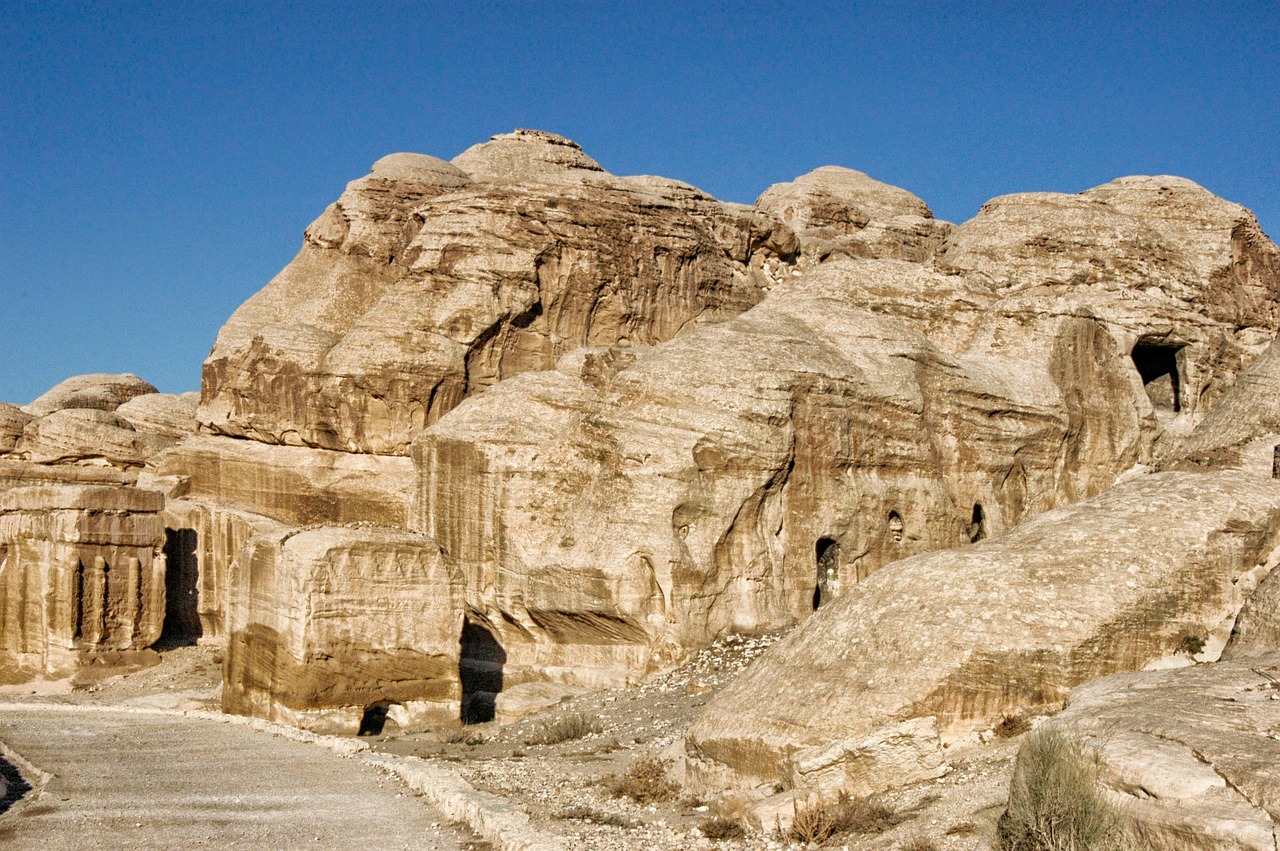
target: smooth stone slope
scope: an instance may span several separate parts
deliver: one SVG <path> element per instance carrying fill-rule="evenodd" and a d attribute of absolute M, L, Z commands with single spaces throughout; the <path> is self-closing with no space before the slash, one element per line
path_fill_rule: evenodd
<path fill-rule="evenodd" d="M 1072 690 L 1066 710 L 1045 724 L 1075 737 L 1098 755 L 1102 768 L 1098 783 L 1126 817 L 1135 840 L 1152 851 L 1187 851 L 1210 848 L 1220 851 L 1273 851 L 1280 838 L 1280 688 L 1280 655 L 1269 654 L 1169 671 L 1154 671 L 1105 677 Z"/>
<path fill-rule="evenodd" d="M 1005 715 L 1057 712 L 1071 687 L 1110 673 L 1135 670 L 1182 654 L 1183 636 L 1227 632 L 1259 573 L 1274 567 L 1280 535 L 1280 482 L 1235 472 L 1154 474 L 1124 482 L 1102 496 L 1039 516 L 998 537 L 975 546 L 914 557 L 887 567 L 814 615 L 714 699 L 687 737 L 690 777 L 709 789 L 769 787 L 780 775 L 789 788 L 867 794 L 944 773 L 946 744 L 964 735 L 993 727 Z"/>

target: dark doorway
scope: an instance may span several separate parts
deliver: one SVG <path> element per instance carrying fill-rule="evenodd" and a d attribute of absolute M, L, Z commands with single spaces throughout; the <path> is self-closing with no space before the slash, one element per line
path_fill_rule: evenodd
<path fill-rule="evenodd" d="M 499 642 L 487 628 L 471 621 L 464 621 L 460 645 L 459 676 L 462 689 L 461 710 L 460 717 L 463 724 L 485 723 L 494 720 L 496 706 L 496 698 L 503 688 L 503 669 L 507 656 Z"/>
<path fill-rule="evenodd" d="M 1158 412 L 1179 412 L 1181 408 L 1181 384 L 1178 367 L 1178 354 L 1183 346 L 1161 342 L 1155 342 L 1140 339 L 1133 348 L 1131 357 L 1152 403 Z"/>
<path fill-rule="evenodd" d="M 166 542 L 165 546 L 166 566 L 165 586 L 166 592 L 166 611 L 162 634 L 159 645 L 169 647 L 195 644 L 202 634 L 198 611 L 198 594 L 199 572 L 197 549 L 197 535 L 194 529 L 166 529 Z"/>
<path fill-rule="evenodd" d="M 839 544 L 836 540 L 826 537 L 818 539 L 815 547 L 816 563 L 816 582 L 813 598 L 813 606 L 815 610 L 832 599 L 835 589 L 832 585 L 838 581 L 839 559 Z"/>
<path fill-rule="evenodd" d="M 381 735 L 386 725 L 389 703 L 384 701 L 369 705 L 364 709 L 358 733 L 359 736 L 374 736 Z"/>
<path fill-rule="evenodd" d="M 981 503 L 974 503 L 970 524 L 968 530 L 968 535 L 971 542 L 976 543 L 986 538 L 987 535 L 985 527 L 985 516 Z"/>

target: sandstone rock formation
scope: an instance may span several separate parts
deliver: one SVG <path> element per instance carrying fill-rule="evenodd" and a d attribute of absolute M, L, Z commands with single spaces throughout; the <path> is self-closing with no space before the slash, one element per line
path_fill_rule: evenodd
<path fill-rule="evenodd" d="M 255 536 L 234 564 L 227 583 L 232 590 L 228 621 L 229 634 L 223 702 L 224 710 L 272 718 L 323 731 L 357 733 L 364 711 L 397 703 L 411 721 L 457 719 L 461 695 L 458 676 L 463 581 L 459 570 L 429 541 L 404 531 L 369 527 L 354 529 L 328 527 Z"/>
<path fill-rule="evenodd" d="M 1166 658 L 1186 658 L 1184 636 L 1226 635 L 1256 577 L 1280 562 L 1280 483 L 1241 473 L 1167 473 L 1137 477 L 1094 499 L 1042 515 L 977 546 L 918 556 L 891 565 L 815 614 L 714 700 L 687 737 L 691 776 L 712 788 L 771 786 L 781 771 L 788 786 L 830 794 L 840 789 L 862 795 L 943 773 L 945 742 L 997 724 L 1004 715 L 1056 712 L 1072 686 L 1113 672 L 1137 670 Z"/>
<path fill-rule="evenodd" d="M 13 669 L 54 676 L 69 674 L 82 663 L 114 653 L 117 661 L 152 645 L 160 637 L 165 615 L 165 530 L 158 513 L 164 502 L 160 494 L 119 486 L 47 485 L 11 488 L 0 492 L 0 643 L 5 677 L 14 677 Z"/>
<path fill-rule="evenodd" d="M 803 175 L 788 183 L 774 184 L 755 201 L 758 208 L 776 214 L 799 235 L 804 256 L 814 263 L 842 256 L 926 261 L 937 251 L 952 228 L 951 224 L 935 220 L 929 207 L 920 199 L 905 190 L 876 181 L 861 172 L 835 166 L 825 166 Z"/>
<path fill-rule="evenodd" d="M 348 730 L 393 703 L 403 719 L 506 717 L 559 691 L 634 682 L 722 636 L 810 622 L 883 653 L 824 666 L 795 695 L 865 665 L 909 669 L 913 658 L 870 620 L 873 613 L 905 632 L 952 594 L 962 618 L 915 675 L 819 731 L 798 704 L 741 686 L 782 714 L 701 731 L 690 741 L 705 784 L 752 785 L 785 761 L 795 785 L 859 788 L 852 754 L 874 753 L 868 785 L 937 771 L 940 742 L 986 724 L 1004 710 L 1053 706 L 1080 678 L 1142 665 L 1172 648 L 1180 629 L 1214 630 L 1220 648 L 1249 583 L 1263 580 L 1277 486 L 1245 477 L 1180 475 L 1138 481 L 1064 516 L 1044 513 L 1104 493 L 1131 467 L 1169 462 L 1232 397 L 1231 381 L 1263 351 L 1280 325 L 1280 254 L 1248 212 L 1178 178 L 1126 178 L 1078 195 L 1030 194 L 997 198 L 961 226 L 937 221 L 920 198 L 847 169 L 826 167 L 766 190 L 754 206 L 724 203 L 679 180 L 611 175 L 570 140 L 540 131 L 515 131 L 444 160 L 412 153 L 383 157 L 308 228 L 298 257 L 226 322 L 205 365 L 200 400 L 164 395 L 132 376 L 80 376 L 21 410 L 0 409 L 0 493 L 35 484 L 138 486 L 163 495 L 163 507 L 125 512 L 158 520 L 167 571 L 165 631 L 227 645 L 225 708 L 321 729 Z M 997 636 L 982 616 L 993 587 L 1015 594 Z M 1236 631 L 1269 635 L 1262 597 Z M 44 628 L 26 609 L 0 631 L 35 636 Z M 1071 537 L 1073 523 L 1100 529 L 1098 542 Z M 1093 571 L 1070 570 L 1066 557 L 1105 561 Z M 139 647 L 156 636 L 150 619 L 131 633 Z M 1140 522 L 1141 554 L 1121 545 Z M 1263 416 L 1248 440 L 1271 439 Z"/>
<path fill-rule="evenodd" d="M 132 374 L 91 374 L 71 377 L 60 383 L 23 408 L 25 412 L 34 416 L 43 416 L 63 409 L 87 409 L 112 411 L 136 396 L 158 392 L 155 387 Z"/>
<path fill-rule="evenodd" d="M 752 211 L 722 207 L 720 232 L 659 193 L 605 173 L 573 144 L 550 134 L 520 131 L 466 151 L 453 166 L 429 157 L 402 154 L 353 184 L 309 229 L 299 257 L 229 319 L 205 365 L 200 420 L 214 432 L 271 442 L 380 454 L 405 454 L 414 435 L 472 393 L 519 372 L 549 368 L 560 355 L 580 346 L 667 340 L 693 323 L 722 320 L 758 302 L 767 279 L 752 270 L 768 259 L 786 260 L 796 243 L 789 229 Z"/>
<path fill-rule="evenodd" d="M 847 261 L 828 265 L 782 288 L 744 315 L 648 350 L 587 350 L 565 358 L 557 371 L 519 376 L 466 403 L 421 436 L 414 450 L 421 477 L 413 524 L 463 564 L 469 579 L 469 605 L 497 626 L 502 640 L 534 635 L 541 665 L 584 685 L 637 676 L 725 633 L 776 628 L 799 620 L 840 587 L 851 587 L 886 563 L 924 551 L 956 546 L 1102 489 L 1142 457 L 1140 423 L 1132 404 L 1122 405 L 1132 368 L 1094 321 L 1063 322 L 1060 339 L 1038 341 L 1036 362 L 952 358 L 906 324 L 859 307 L 862 290 L 894 286 L 946 292 L 946 281 L 916 265 L 890 261 Z"/>
<path fill-rule="evenodd" d="M 115 413 L 138 431 L 167 438 L 179 439 L 194 433 L 196 429 L 195 415 L 199 400 L 199 392 L 190 392 L 177 395 L 161 393 L 146 394 L 134 397 L 117 408 Z"/>
<path fill-rule="evenodd" d="M 1154 851 L 1212 848 L 1227 851 L 1273 851 L 1280 836 L 1280 730 L 1280 655 L 1267 655 L 1176 670 L 1116 675 L 1091 682 L 1072 690 L 1066 710 L 1045 724 L 1081 739 L 1102 760 L 1101 785 L 1128 820 L 1133 839 Z"/>
<path fill-rule="evenodd" d="M 5 403 L 0 403 L 0 454 L 8 453 L 12 451 L 21 437 L 25 426 L 35 417 L 26 413 L 16 406 Z"/>
<path fill-rule="evenodd" d="M 1130 176 L 1077 195 L 1038 193 L 1006 196 L 989 201 L 975 218 L 954 230 L 934 262 L 936 267 L 982 280 L 1001 296 L 999 310 L 1007 319 L 994 325 L 1005 338 L 1020 336 L 1019 324 L 1082 309 L 1097 314 L 1123 351 L 1130 352 L 1152 405 L 1149 415 L 1176 434 L 1187 433 L 1245 365 L 1251 362 L 1274 337 L 1280 312 L 1280 251 L 1260 230 L 1252 214 L 1181 178 Z M 992 345 L 1017 343 L 992 339 Z"/>
<path fill-rule="evenodd" d="M 172 441 L 155 435 L 137 431 L 129 422 L 111 411 L 83 408 L 67 408 L 36 418 L 27 424 L 12 453 L 15 457 L 42 464 L 79 463 L 99 463 L 122 467 L 141 467 L 151 456 L 170 445 Z"/>

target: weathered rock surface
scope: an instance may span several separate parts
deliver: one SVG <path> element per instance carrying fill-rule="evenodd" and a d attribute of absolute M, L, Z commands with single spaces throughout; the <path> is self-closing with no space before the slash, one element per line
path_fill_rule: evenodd
<path fill-rule="evenodd" d="M 65 409 L 88 409 L 112 411 L 130 399 L 140 395 L 158 392 L 154 386 L 132 374 L 91 374 L 69 377 L 21 409 L 34 416 L 41 416 Z"/>
<path fill-rule="evenodd" d="M 605 173 L 573 144 L 551 134 L 519 131 L 468 150 L 455 161 L 478 178 L 432 158 L 404 159 L 357 182 L 308 229 L 303 250 L 275 280 L 241 307 L 225 325 L 205 366 L 200 421 L 215 432 L 269 442 L 384 454 L 405 454 L 414 435 L 472 393 L 519 372 L 549 368 L 561 354 L 584 345 L 650 343 L 670 338 L 692 324 L 731 317 L 758 301 L 768 280 L 752 269 L 794 247 L 794 237 L 784 225 L 750 209 L 721 204 L 718 229 L 674 203 L 671 196 Z"/>
<path fill-rule="evenodd" d="M 461 573 L 430 541 L 405 531 L 367 527 L 356 529 L 330 527 L 255 536 L 232 566 L 223 706 L 228 711 L 282 720 L 317 731 L 356 733 L 367 706 L 401 703 L 406 719 L 456 720 L 459 709 L 459 645 L 462 628 Z"/>
<path fill-rule="evenodd" d="M 936 220 L 925 202 L 905 190 L 879 182 L 858 171 L 835 166 L 824 166 L 797 178 L 791 182 L 772 185 L 756 200 L 756 207 L 777 215 L 800 236 L 803 253 L 808 260 L 818 262 L 841 256 L 927 261 L 940 247 L 953 225 Z"/>
<path fill-rule="evenodd" d="M 196 429 L 195 415 L 199 400 L 199 392 L 190 392 L 177 395 L 160 393 L 146 394 L 134 397 L 117 408 L 115 412 L 117 416 L 129 423 L 135 430 L 167 438 L 180 439 L 194 433 Z"/>
<path fill-rule="evenodd" d="M 159 481 L 168 479 L 170 496 L 217 507 L 253 513 L 288 525 L 337 524 L 364 522 L 400 526 L 407 525 L 409 504 L 415 485 L 415 472 L 409 458 L 367 455 L 263 444 L 253 441 L 194 435 L 153 460 L 152 471 Z"/>
<path fill-rule="evenodd" d="M 0 458 L 0 491 L 8 488 L 44 484 L 135 484 L 139 478 L 139 470 L 99 466 L 44 465 L 10 458 Z"/>
<path fill-rule="evenodd" d="M 5 403 L 0 403 L 0 455 L 11 452 L 22 434 L 25 427 L 34 417 L 26 413 L 16 406 Z"/>
<path fill-rule="evenodd" d="M 956 228 L 933 261 L 937 269 L 976 277 L 1000 294 L 999 312 L 1003 320 L 992 323 L 992 345 L 1013 345 L 1028 319 L 1087 309 L 1097 314 L 1122 350 L 1131 353 L 1161 425 L 1179 434 L 1188 432 L 1241 370 L 1274 338 L 1280 313 L 1280 251 L 1261 231 L 1251 213 L 1184 179 L 1171 177 L 1127 177 L 1076 195 L 1033 193 L 1005 196 L 989 201 L 973 219 Z"/>
<path fill-rule="evenodd" d="M 535 653 L 511 649 L 511 666 L 536 665 L 548 676 L 589 686 L 635 677 L 726 634 L 787 626 L 886 564 L 912 554 L 955 546 L 1009 527 L 1025 517 L 1096 493 L 1145 456 L 1132 365 L 1093 318 L 1059 317 L 1053 334 L 1026 337 L 1002 356 L 952 357 L 901 320 L 861 307 L 870 294 L 902 287 L 906 314 L 921 293 L 938 292 L 929 320 L 941 323 L 956 285 L 916 264 L 891 261 L 833 262 L 773 292 L 763 303 L 733 320 L 693 331 L 653 349 L 591 349 L 563 358 L 557 371 L 522 375 L 468 401 L 423 434 L 414 449 L 421 476 L 413 523 L 461 563 L 468 579 L 468 605 L 497 626 L 502 643 L 534 640 Z"/>
<path fill-rule="evenodd" d="M 869 793 L 943 773 L 946 742 L 993 725 L 1007 714 L 1055 712 L 1072 686 L 1109 673 L 1134 670 L 1179 655 L 1183 636 L 1228 630 L 1246 595 L 1237 583 L 1275 565 L 1274 550 L 1280 539 L 1280 482 L 1235 472 L 1153 474 L 1124 482 L 1102 496 L 1031 519 L 1002 536 L 971 547 L 917 556 L 887 567 L 811 617 L 715 699 L 687 736 L 691 776 L 708 786 L 750 788 L 783 777 L 791 788 Z"/>
<path fill-rule="evenodd" d="M 129 422 L 112 411 L 87 408 L 65 408 L 37 418 L 27 424 L 12 453 L 19 458 L 41 464 L 98 463 L 125 468 L 142 466 L 153 455 L 171 445 L 174 441 L 150 433 L 137 431 Z"/>
<path fill-rule="evenodd" d="M 147 648 L 161 636 L 165 605 L 164 527 L 158 513 L 164 504 L 161 494 L 128 487 L 93 485 L 40 485 L 0 490 L 0 643 L 5 677 L 14 677 L 13 667 L 30 674 L 66 675 L 82 662 L 105 653 L 123 654 Z"/>
<path fill-rule="evenodd" d="M 1210 848 L 1232 851 L 1273 851 L 1280 836 L 1280 675 L 1280 655 L 1272 654 L 1175 670 L 1116 675 L 1082 685 L 1072 691 L 1065 711 L 1045 724 L 1078 737 L 1099 755 L 1103 767 L 1099 780 L 1111 800 L 1120 805 L 1137 840 L 1154 851 L 1189 851 Z"/>

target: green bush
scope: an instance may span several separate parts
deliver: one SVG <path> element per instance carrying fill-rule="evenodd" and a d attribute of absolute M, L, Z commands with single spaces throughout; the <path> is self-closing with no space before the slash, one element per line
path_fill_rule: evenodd
<path fill-rule="evenodd" d="M 1125 848 L 1120 814 L 1106 799 L 1098 783 L 1101 763 L 1097 753 L 1077 738 L 1053 728 L 1041 728 L 1026 738 L 1018 754 L 1010 789 L 1008 806 L 998 823 L 1000 847 L 1006 851 L 1118 851 Z"/>

